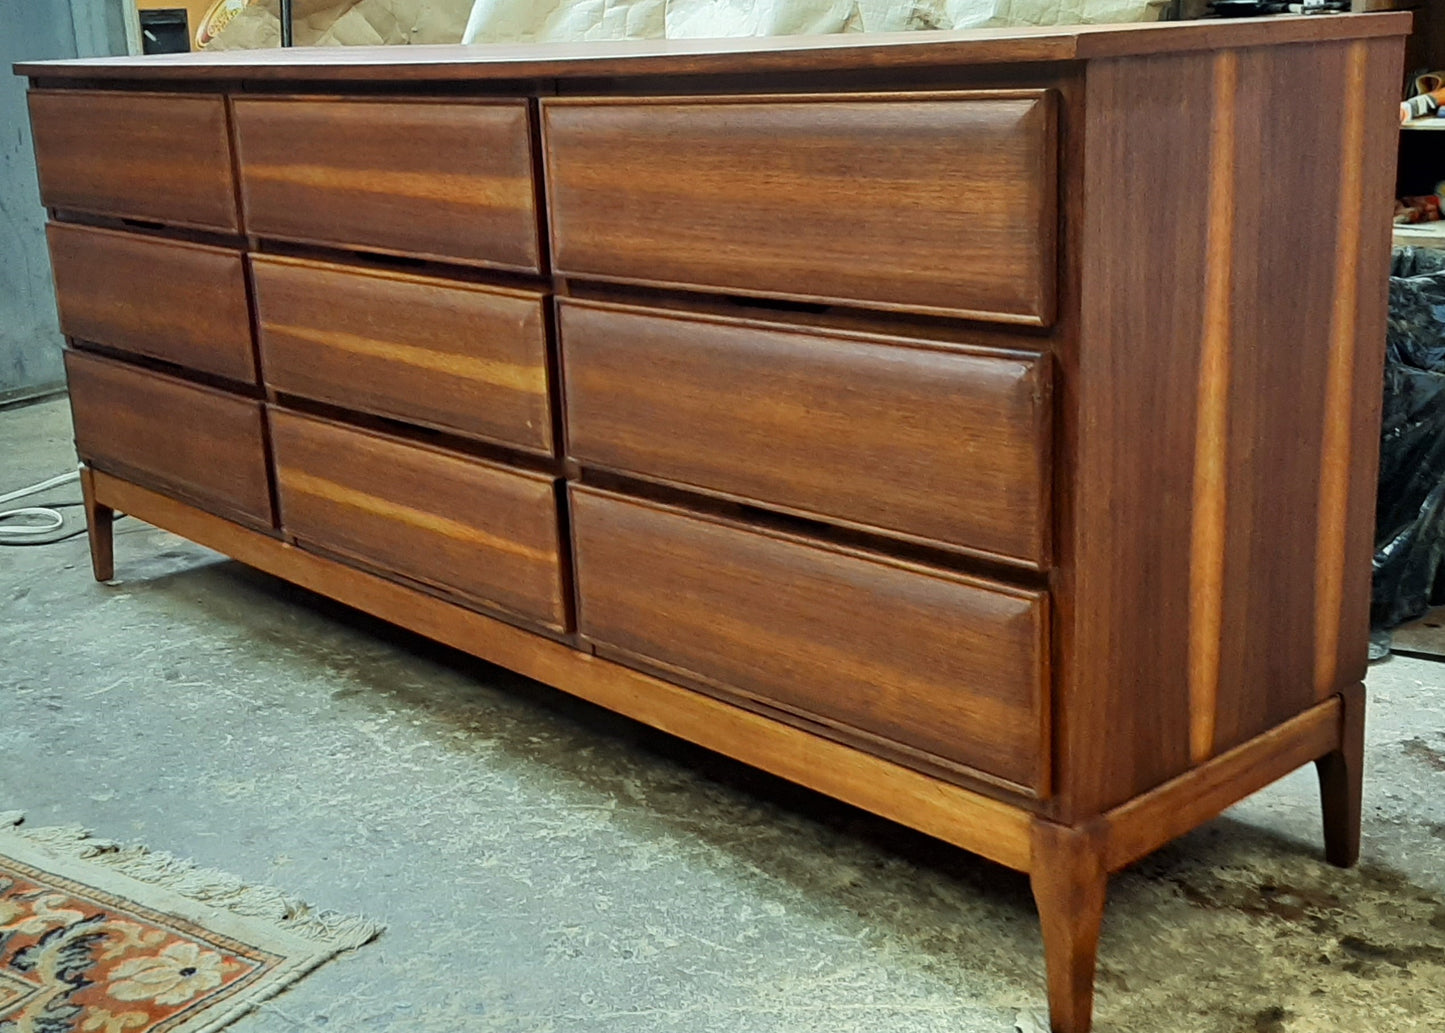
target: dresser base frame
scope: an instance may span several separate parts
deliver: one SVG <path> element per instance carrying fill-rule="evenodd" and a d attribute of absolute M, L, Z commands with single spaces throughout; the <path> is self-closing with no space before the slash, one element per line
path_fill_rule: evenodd
<path fill-rule="evenodd" d="M 128 514 L 255 568 L 673 735 L 948 842 L 1030 876 L 1043 932 L 1053 1033 L 1085 1033 L 1090 1028 L 1095 961 L 1109 875 L 1207 821 L 1259 789 L 1311 761 L 1318 765 L 1327 860 L 1347 868 L 1359 858 L 1365 690 L 1357 684 L 1249 741 L 1081 825 L 1070 826 L 730 704 L 683 688 L 316 554 L 85 465 L 81 472 L 94 576 L 108 582 L 115 575 L 111 524 L 115 513 Z"/>

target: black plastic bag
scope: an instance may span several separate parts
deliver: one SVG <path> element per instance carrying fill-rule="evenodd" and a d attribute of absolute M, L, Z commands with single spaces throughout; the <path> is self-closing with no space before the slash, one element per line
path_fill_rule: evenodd
<path fill-rule="evenodd" d="M 1371 624 L 1385 629 L 1418 617 L 1443 598 L 1445 558 L 1445 251 L 1408 248 L 1396 248 L 1392 262 L 1382 422 L 1381 457 L 1377 505 Z"/>

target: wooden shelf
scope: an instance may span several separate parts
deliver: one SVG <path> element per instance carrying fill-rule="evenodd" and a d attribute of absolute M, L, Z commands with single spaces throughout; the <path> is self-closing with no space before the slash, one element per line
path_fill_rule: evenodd
<path fill-rule="evenodd" d="M 1409 224 L 1398 224 L 1393 227 L 1392 241 L 1395 246 L 1423 246 L 1445 248 L 1445 220 L 1425 223 Z"/>

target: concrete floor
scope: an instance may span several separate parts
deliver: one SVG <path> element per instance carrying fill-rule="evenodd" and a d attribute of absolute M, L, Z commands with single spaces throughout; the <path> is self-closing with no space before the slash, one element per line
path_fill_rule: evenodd
<path fill-rule="evenodd" d="M 374 914 L 390 924 L 378 942 L 328 965 L 233 1027 L 239 1033 L 301 1030 L 790 1033 L 1010 1033 L 1019 1011 L 1043 1010 L 1041 945 L 1025 879 L 990 864 L 674 741 L 492 667 L 446 651 L 129 520 L 117 524 L 118 584 L 92 582 L 83 538 L 47 548 L 0 549 L 0 810 L 24 808 L 32 825 L 83 823 L 103 836 L 138 841 L 299 894 L 319 905 Z M 1102 941 L 1097 1028 L 1102 1033 L 1278 1033 L 1445 1030 L 1445 666 L 1395 657 L 1371 669 L 1364 865 L 1342 873 L 1322 863 L 1313 772 L 1295 774 L 1115 879 Z M 73 464 L 63 402 L 0 413 L 0 493 Z"/>

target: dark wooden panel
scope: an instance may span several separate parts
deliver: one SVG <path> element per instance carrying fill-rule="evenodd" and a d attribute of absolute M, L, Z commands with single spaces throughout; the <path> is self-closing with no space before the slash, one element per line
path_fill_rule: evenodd
<path fill-rule="evenodd" d="M 541 269 L 526 103 L 522 100 L 493 102 L 241 98 L 235 102 L 240 174 L 248 232 L 263 236 L 430 257 L 531 272 Z"/>
<path fill-rule="evenodd" d="M 65 335 L 175 363 L 234 380 L 255 383 L 257 378 L 242 257 L 237 251 L 66 224 L 52 224 L 47 227 L 61 329 Z"/>
<path fill-rule="evenodd" d="M 1395 40 L 1097 61 L 1087 68 L 1088 142 L 1077 435 L 1062 459 L 1075 474 L 1075 529 L 1059 548 L 1074 577 L 1071 675 L 1058 691 L 1064 706 L 1061 763 L 1074 814 L 1089 814 L 1120 803 L 1294 716 L 1362 676 L 1375 432 L 1366 432 L 1378 406 L 1389 183 L 1388 119 L 1401 44 Z M 1280 224 L 1276 213 L 1303 189 L 1326 216 Z M 1322 89 L 1308 99 L 1283 88 L 1288 81 L 1319 81 Z M 1150 190 L 1141 196 L 1136 186 L 1149 168 Z"/>
<path fill-rule="evenodd" d="M 1057 690 L 1065 723 L 1060 779 L 1078 814 L 1091 816 L 1190 767 L 1190 590 L 1192 505 L 1211 173 L 1208 160 L 1215 92 L 1213 54 L 1090 63 L 1086 70 L 1086 205 L 1083 216 L 1082 338 L 1077 359 L 1078 436 L 1073 457 L 1075 516 L 1072 539 L 1059 545 L 1075 576 L 1070 681 Z"/>
<path fill-rule="evenodd" d="M 565 624 L 556 497 L 552 478 L 420 446 L 272 408 L 271 425 L 283 530 L 300 540 L 355 557 L 372 566 L 451 591 L 560 630 Z"/>
<path fill-rule="evenodd" d="M 674 98 L 645 101 L 543 100 L 543 120 L 555 268 L 564 274 L 639 283 L 685 285 L 726 292 L 850 303 L 1039 324 L 1052 321 L 1055 285 L 1056 133 L 1054 94 L 1037 90 L 1012 93 L 755 98 Z"/>
<path fill-rule="evenodd" d="M 1035 565 L 1047 562 L 1050 407 L 1047 357 L 983 355 L 941 345 L 838 334 L 800 332 L 774 324 L 687 317 L 655 310 L 564 301 L 558 310 L 566 380 L 569 455 L 580 461 L 772 504 L 797 512 L 929 539 Z"/>
<path fill-rule="evenodd" d="M 18 63 L 17 75 L 53 77 L 287 81 L 477 81 L 565 77 L 622 76 L 667 76 L 725 73 L 752 75 L 783 72 L 817 73 L 866 67 L 880 70 L 1073 60 L 1122 54 L 1199 50 L 1373 36 L 1398 36 L 1409 32 L 1410 20 L 1405 12 L 1336 17 L 1219 19 L 1190 22 L 1077 25 L 976 31 L 898 32 L 769 38 L 636 40 L 411 47 L 373 46 L 321 47 L 176 55 L 161 62 L 142 57 Z"/>
<path fill-rule="evenodd" d="M 574 488 L 571 494 L 579 597 L 579 628 L 587 638 L 694 675 L 729 690 L 981 772 L 992 779 L 1038 796 L 1047 792 L 1046 595 L 790 540 L 589 489 Z"/>
<path fill-rule="evenodd" d="M 549 454 L 552 449 L 543 295 L 314 262 L 260 257 L 253 259 L 260 341 L 269 388 Z"/>
<path fill-rule="evenodd" d="M 1357 90 L 1360 124 L 1352 134 L 1341 133 L 1346 148 L 1359 140 L 1362 154 L 1352 180 L 1342 178 L 1341 216 L 1359 228 L 1358 248 L 1352 269 L 1344 252 L 1337 255 L 1336 281 L 1353 306 L 1338 306 L 1331 366 L 1336 378 L 1333 392 L 1327 392 L 1324 444 L 1336 476 L 1325 480 L 1321 510 L 1336 509 L 1334 522 L 1321 518 L 1321 527 L 1331 532 L 1333 544 L 1319 551 L 1339 561 L 1338 616 L 1332 606 L 1316 617 L 1322 623 L 1338 622 L 1339 634 L 1335 642 L 1317 640 L 1316 689 L 1318 696 L 1349 691 L 1348 686 L 1365 679 L 1368 657 L 1368 634 L 1377 487 L 1385 333 L 1388 316 L 1388 280 L 1378 272 L 1389 265 L 1391 235 L 1383 229 L 1385 208 L 1392 209 L 1399 129 L 1392 108 L 1383 98 L 1395 96 L 1401 77 L 1403 46 L 1398 38 L 1351 43 L 1345 71 L 1352 90 Z"/>
<path fill-rule="evenodd" d="M 81 352 L 67 351 L 65 357 L 78 454 L 98 469 L 109 470 L 187 500 L 226 517 L 252 524 L 270 526 L 273 522 L 266 463 L 260 403 Z"/>
<path fill-rule="evenodd" d="M 68 91 L 31 91 L 29 99 L 42 201 L 49 207 L 163 222 L 235 233 L 238 223 L 225 102 L 220 96 Z"/>

